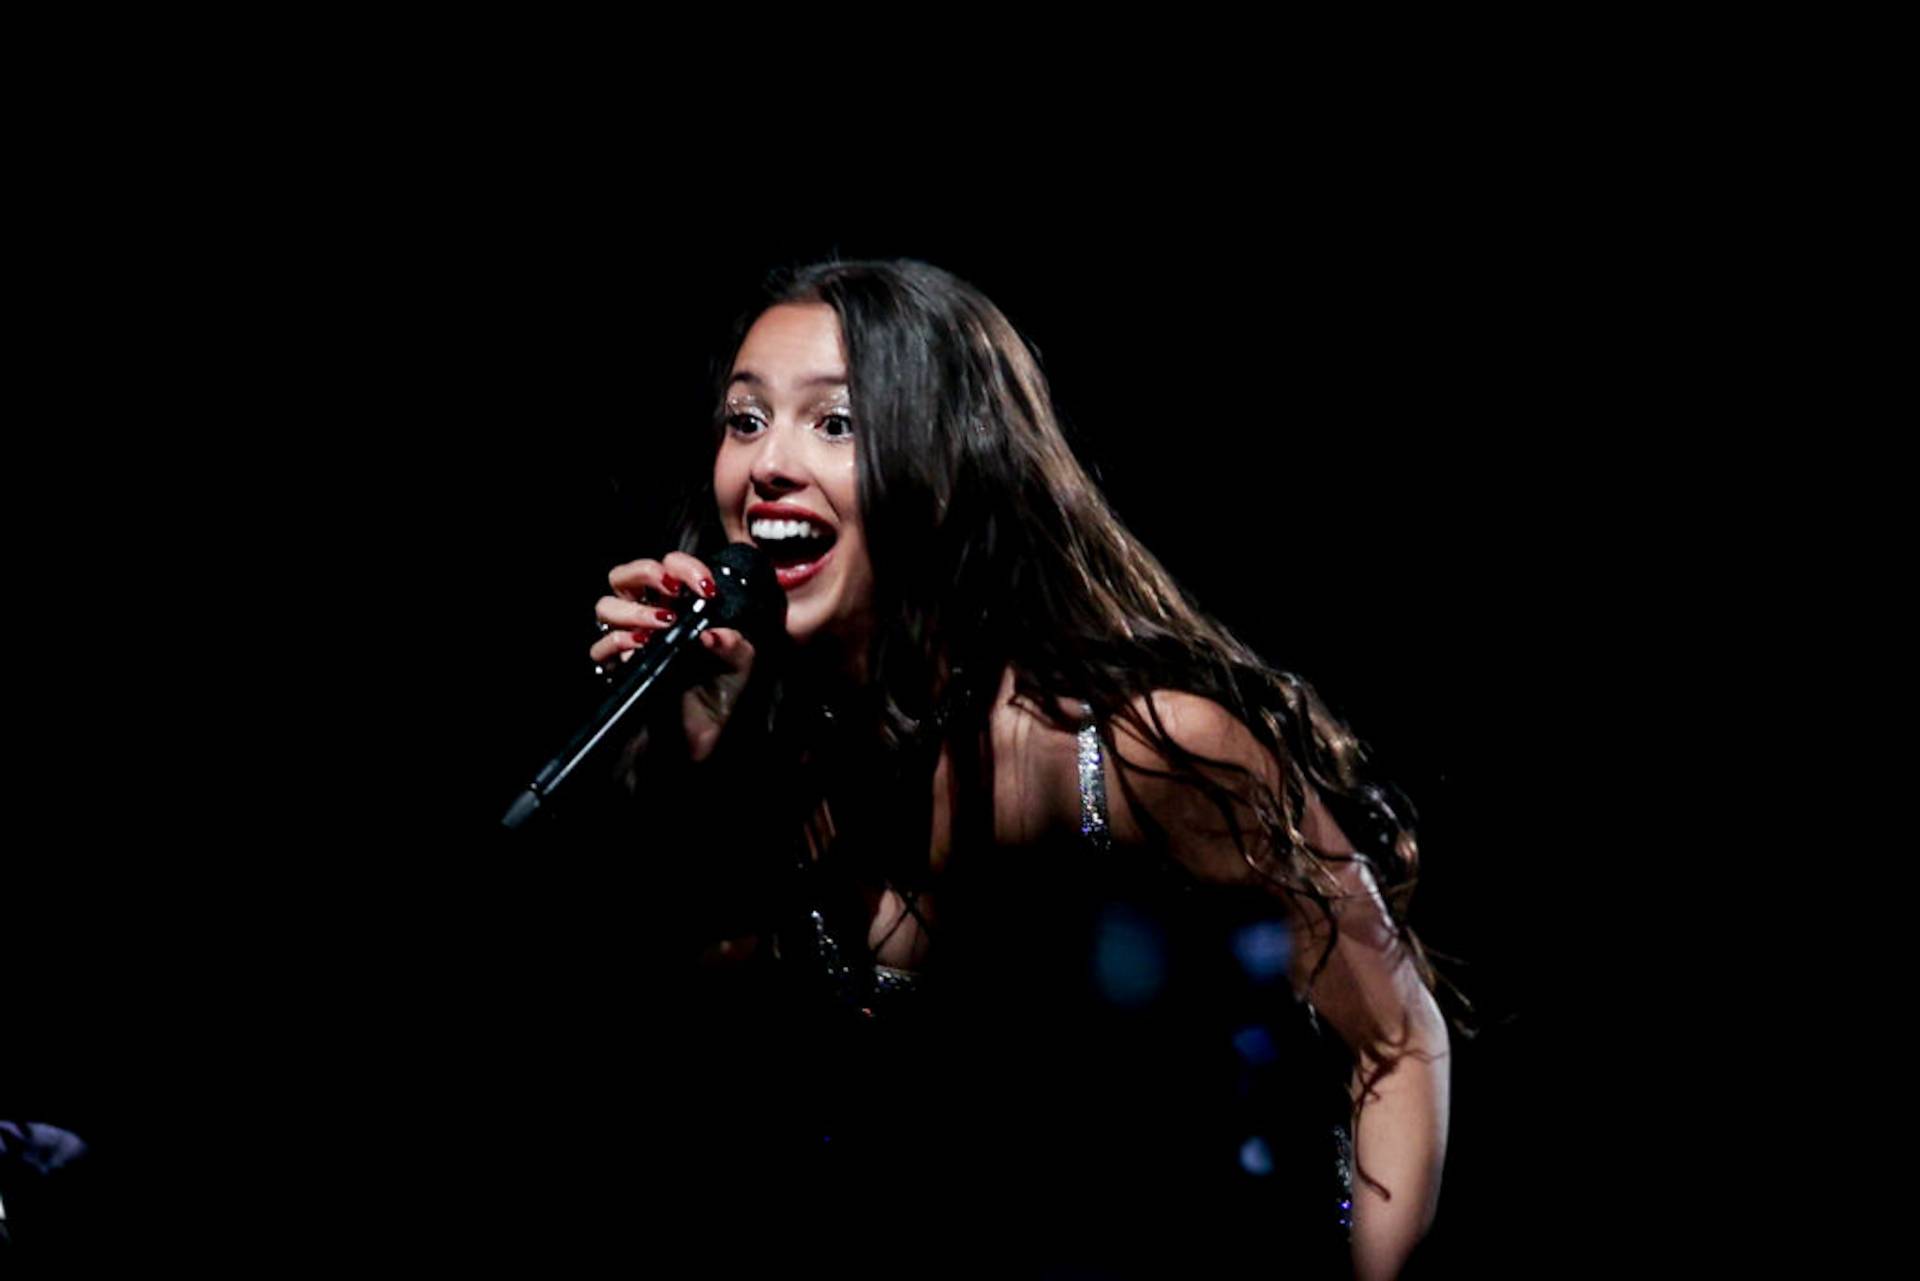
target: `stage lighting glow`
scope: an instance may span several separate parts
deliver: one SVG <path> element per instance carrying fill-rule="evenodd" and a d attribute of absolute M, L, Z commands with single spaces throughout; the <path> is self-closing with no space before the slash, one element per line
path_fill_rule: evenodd
<path fill-rule="evenodd" d="M 1123 1007 L 1143 1006 L 1156 998 L 1167 984 L 1167 964 L 1165 939 L 1151 920 L 1123 907 L 1109 907 L 1100 920 L 1095 939 L 1093 960 L 1095 985 L 1100 995 L 1110 1004 Z"/>
<path fill-rule="evenodd" d="M 1241 1029 L 1234 1034 L 1233 1041 L 1236 1050 L 1247 1063 L 1254 1066 L 1264 1066 L 1276 1062 L 1279 1057 L 1278 1048 L 1270 1032 L 1264 1026 L 1252 1025 Z"/>
<path fill-rule="evenodd" d="M 1291 959 L 1291 935 L 1284 923 L 1276 921 L 1264 921 L 1245 926 L 1234 933 L 1231 943 L 1234 956 L 1245 972 L 1259 983 L 1273 982 L 1287 973 Z"/>

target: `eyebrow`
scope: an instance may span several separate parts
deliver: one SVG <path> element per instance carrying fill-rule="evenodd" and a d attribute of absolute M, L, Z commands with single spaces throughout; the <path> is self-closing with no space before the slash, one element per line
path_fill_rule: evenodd
<path fill-rule="evenodd" d="M 847 380 L 843 374 L 833 373 L 822 373 L 807 376 L 797 381 L 797 386 L 804 389 L 820 386 L 847 386 Z M 738 383 L 745 383 L 755 387 L 764 388 L 768 386 L 767 382 L 757 374 L 750 370 L 739 370 L 732 375 L 728 383 L 729 388 Z"/>

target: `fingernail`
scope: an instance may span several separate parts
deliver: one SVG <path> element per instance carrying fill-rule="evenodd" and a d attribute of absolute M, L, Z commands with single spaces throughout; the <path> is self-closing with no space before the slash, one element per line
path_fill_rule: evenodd
<path fill-rule="evenodd" d="M 666 609 L 655 610 L 655 615 L 658 621 L 662 623 L 672 623 L 677 617 L 675 611 Z"/>
<path fill-rule="evenodd" d="M 643 646 L 647 644 L 651 636 L 651 632 L 641 631 L 633 631 L 632 636 L 637 646 Z"/>
<path fill-rule="evenodd" d="M 662 579 L 662 589 L 669 594 L 677 594 L 683 590 L 683 586 L 672 574 L 665 574 Z"/>
<path fill-rule="evenodd" d="M 698 585 L 701 595 L 711 599 L 717 595 L 717 586 L 711 578 L 702 578 Z"/>

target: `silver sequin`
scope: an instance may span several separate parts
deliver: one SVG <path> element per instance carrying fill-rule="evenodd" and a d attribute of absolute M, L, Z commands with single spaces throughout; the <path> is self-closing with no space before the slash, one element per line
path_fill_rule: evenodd
<path fill-rule="evenodd" d="M 1103 851 L 1111 847 L 1104 776 L 1102 746 L 1097 724 L 1090 720 L 1078 732 L 1078 772 L 1081 808 L 1081 833 L 1094 848 Z"/>
<path fill-rule="evenodd" d="M 876 991 L 886 993 L 904 993 L 913 991 L 919 984 L 919 976 L 916 972 L 876 963 L 874 967 L 874 986 Z"/>
<path fill-rule="evenodd" d="M 1344 1233 L 1351 1239 L 1352 1219 L 1352 1185 L 1353 1181 L 1352 1164 L 1352 1145 L 1348 1130 L 1343 1126 L 1334 1126 L 1333 1133 L 1335 1148 L 1336 1176 L 1338 1181 L 1339 1195 L 1336 1212 L 1337 1222 Z"/>
<path fill-rule="evenodd" d="M 855 991 L 855 977 L 837 942 L 827 928 L 822 912 L 815 908 L 810 913 L 814 934 L 815 951 L 822 969 L 836 989 L 845 997 L 851 997 Z"/>

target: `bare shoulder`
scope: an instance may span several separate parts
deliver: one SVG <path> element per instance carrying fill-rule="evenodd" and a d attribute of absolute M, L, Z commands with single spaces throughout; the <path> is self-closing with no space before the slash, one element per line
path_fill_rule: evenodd
<path fill-rule="evenodd" d="M 1256 784 L 1277 789 L 1281 777 L 1276 757 L 1237 716 L 1215 701 L 1184 691 L 1158 690 L 1132 704 L 1139 723 L 1117 716 L 1105 730 L 1111 746 L 1103 760 L 1112 837 L 1123 846 L 1163 840 L 1177 857 L 1209 880 L 1243 881 L 1250 871 L 1241 844 L 1234 839 L 1234 827 L 1251 839 L 1261 831 L 1249 797 Z M 990 718 L 997 814 L 1004 838 L 1022 839 L 1081 826 L 1079 732 L 1082 707 L 1065 701 L 1046 712 L 1016 694 L 1011 670 L 1004 677 Z M 1219 806 L 1221 796 L 1234 798 L 1232 823 Z M 1209 791 L 1196 775 L 1217 787 Z"/>
<path fill-rule="evenodd" d="M 1190 762 L 1203 777 L 1239 791 L 1252 778 L 1278 793 L 1284 785 L 1279 758 L 1239 717 L 1212 699 L 1184 691 L 1161 690 L 1133 704 L 1143 724 L 1156 728 L 1167 740 L 1194 759 Z M 1159 776 L 1179 771 L 1167 752 L 1142 735 L 1134 725 L 1123 722 L 1114 727 L 1116 749 L 1128 769 L 1141 771 L 1132 790 L 1150 796 L 1165 794 L 1186 783 Z M 1353 853 L 1353 845 L 1337 825 L 1316 791 L 1310 786 L 1305 789 L 1305 808 L 1299 819 L 1301 834 L 1311 846 L 1324 853 Z"/>
<path fill-rule="evenodd" d="M 1111 828 L 1117 841 L 1129 844 L 1158 843 L 1202 880 L 1238 884 L 1260 879 L 1254 868 L 1273 852 L 1254 799 L 1257 792 L 1278 793 L 1282 780 L 1278 758 L 1237 715 L 1216 701 L 1194 693 L 1162 689 L 1134 701 L 1132 718 L 1117 718 L 1112 727 L 1113 749 L 1106 766 Z"/>
<path fill-rule="evenodd" d="M 1277 760 L 1244 722 L 1218 702 L 1193 692 L 1162 689 L 1134 701 L 1132 707 L 1141 724 L 1159 733 L 1175 748 L 1197 759 L 1197 763 L 1253 772 L 1273 782 L 1278 776 Z M 1122 719 L 1114 727 L 1115 748 L 1128 766 L 1164 773 L 1174 765 L 1171 755 L 1130 722 Z"/>

